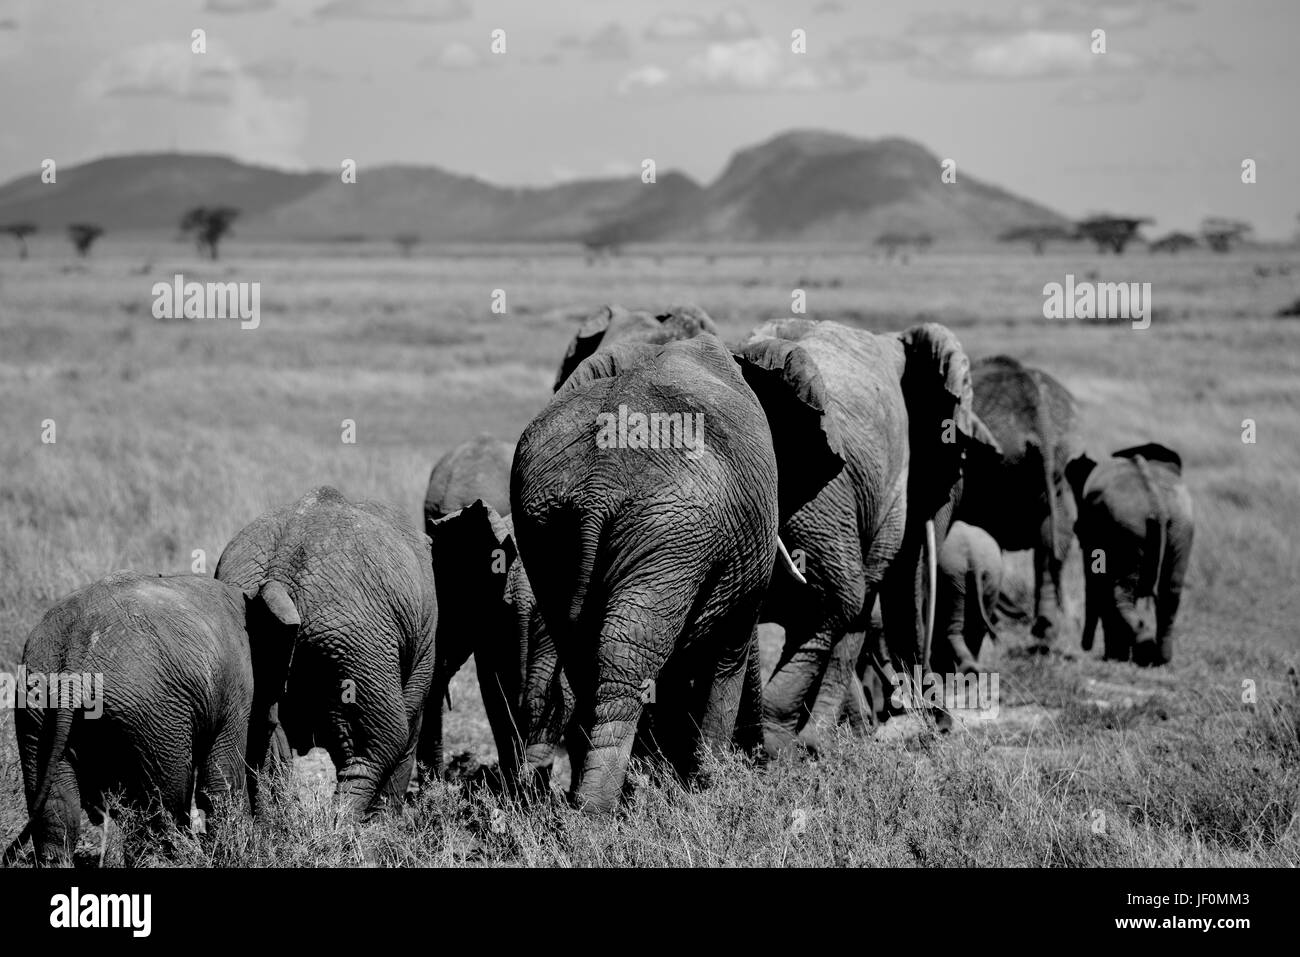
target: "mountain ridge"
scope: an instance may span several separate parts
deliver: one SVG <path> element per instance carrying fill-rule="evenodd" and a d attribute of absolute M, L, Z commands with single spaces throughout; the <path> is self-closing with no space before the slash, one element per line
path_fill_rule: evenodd
<path fill-rule="evenodd" d="M 733 152 L 715 180 L 703 185 L 680 171 L 660 170 L 653 185 L 634 177 L 577 179 L 546 186 L 505 186 L 431 165 L 396 163 L 361 169 L 355 183 L 343 184 L 338 172 L 282 170 L 214 154 L 148 153 L 111 156 L 60 169 L 56 183 L 44 184 L 36 173 L 0 185 L 0 224 L 32 220 L 44 231 L 58 230 L 73 222 L 97 222 L 111 233 L 174 230 L 185 210 L 198 205 L 228 205 L 241 209 L 236 231 L 247 238 L 322 241 L 343 238 L 390 239 L 407 232 L 429 242 L 573 241 L 597 245 L 660 241 L 731 242 L 873 241 L 886 233 L 924 233 L 937 242 L 994 240 L 1006 228 L 1023 225 L 1067 225 L 1067 219 L 1047 207 L 962 173 L 954 184 L 940 182 L 940 160 L 922 145 L 896 135 L 871 140 L 825 130 L 795 129 Z"/>

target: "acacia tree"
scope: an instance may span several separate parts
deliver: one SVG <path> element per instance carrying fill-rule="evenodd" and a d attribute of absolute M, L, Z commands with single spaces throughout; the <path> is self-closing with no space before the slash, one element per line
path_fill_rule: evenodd
<path fill-rule="evenodd" d="M 998 242 L 1030 242 L 1035 255 L 1043 255 L 1046 244 L 1050 241 L 1073 241 L 1079 238 L 1073 231 L 1057 225 L 1026 225 L 1005 230 L 998 238 Z"/>
<path fill-rule="evenodd" d="M 1079 236 L 1095 243 L 1099 252 L 1113 251 L 1118 255 L 1122 254 L 1125 248 L 1134 238 L 1138 238 L 1138 231 L 1143 225 L 1155 222 L 1149 217 L 1119 217 L 1107 215 L 1088 217 L 1075 225 Z"/>
<path fill-rule="evenodd" d="M 206 252 L 212 260 L 218 259 L 218 245 L 230 230 L 232 222 L 239 215 L 239 210 L 232 207 L 223 206 L 207 207 L 199 206 L 191 209 L 183 216 L 180 224 L 181 234 L 193 234 L 197 246 L 200 252 Z"/>
<path fill-rule="evenodd" d="M 1251 224 L 1244 221 L 1218 217 L 1208 217 L 1201 223 L 1201 234 L 1209 248 L 1218 253 L 1227 253 L 1254 230 Z"/>
<path fill-rule="evenodd" d="M 37 226 L 30 222 L 19 222 L 0 227 L 0 233 L 12 235 L 19 244 L 19 260 L 25 260 L 28 256 L 28 249 L 26 238 L 37 231 Z"/>
<path fill-rule="evenodd" d="M 1150 253 L 1168 252 L 1172 254 L 1176 254 L 1186 249 L 1199 246 L 1199 242 L 1196 237 L 1186 233 L 1174 231 L 1150 243 L 1148 248 Z"/>
<path fill-rule="evenodd" d="M 83 258 L 87 256 L 92 245 L 104 232 L 103 228 L 96 224 L 85 223 L 69 224 L 67 230 L 70 238 L 79 256 Z"/>

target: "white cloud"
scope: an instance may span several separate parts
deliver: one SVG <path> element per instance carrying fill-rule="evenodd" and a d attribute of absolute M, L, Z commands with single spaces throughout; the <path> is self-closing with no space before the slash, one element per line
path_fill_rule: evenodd
<path fill-rule="evenodd" d="M 631 71 L 620 80 L 617 86 L 617 92 L 622 95 L 642 90 L 648 90 L 663 86 L 669 81 L 670 75 L 667 71 L 656 65 L 646 65 Z"/>
<path fill-rule="evenodd" d="M 855 88 L 865 82 L 865 70 L 857 59 L 833 48 L 825 57 L 793 53 L 769 37 L 709 44 L 704 52 L 691 58 L 686 65 L 687 82 L 692 86 L 701 89 L 735 92 L 810 92 Z"/>
<path fill-rule="evenodd" d="M 107 129 L 117 126 L 117 109 L 133 99 L 150 97 L 185 102 L 193 109 L 184 115 L 193 122 L 186 125 L 187 148 L 233 154 L 243 159 L 291 167 L 302 166 L 299 151 L 306 129 L 307 107 L 304 100 L 269 97 L 256 77 L 244 69 L 235 57 L 211 51 L 201 57 L 190 53 L 188 46 L 162 42 L 122 50 L 100 64 L 82 85 L 82 93 L 95 101 Z"/>
<path fill-rule="evenodd" d="M 927 60 L 922 72 L 937 76 L 1010 80 L 1085 75 L 1131 71 L 1137 67 L 1138 61 L 1132 54 L 1114 51 L 1098 54 L 1091 53 L 1089 36 L 1081 33 L 1064 32 L 1028 31 L 1006 37 L 982 37 L 974 39 L 956 39 L 948 43 Z"/>

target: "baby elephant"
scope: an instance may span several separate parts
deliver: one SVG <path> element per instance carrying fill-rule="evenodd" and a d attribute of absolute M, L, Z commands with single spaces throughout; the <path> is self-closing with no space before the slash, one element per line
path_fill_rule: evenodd
<path fill-rule="evenodd" d="M 267 665 L 256 669 L 257 683 L 271 688 L 276 703 L 253 716 L 258 737 L 250 737 L 250 761 L 261 766 L 273 739 L 278 747 L 284 739 L 300 754 L 319 744 L 328 750 L 336 769 L 338 799 L 346 812 L 369 813 L 382 795 L 393 805 L 402 803 L 413 769 L 422 713 L 434 677 L 437 600 L 428 538 L 394 508 L 373 502 L 351 502 L 332 487 L 315 488 L 296 502 L 263 515 L 236 535 L 217 562 L 216 577 L 246 590 L 277 584 L 287 590 L 302 620 L 295 634 L 252 632 L 254 654 L 262 653 Z"/>
<path fill-rule="evenodd" d="M 1003 571 L 1001 550 L 996 540 L 981 528 L 957 520 L 951 525 L 938 557 L 936 624 L 936 641 L 932 653 L 931 670 L 940 673 L 974 673 L 979 671 L 977 661 L 985 634 L 998 638 L 989 616 L 999 596 Z M 938 638 L 939 629 L 943 629 L 944 638 Z"/>
<path fill-rule="evenodd" d="M 467 506 L 428 523 L 439 602 L 437 649 L 438 667 L 426 708 L 420 743 L 419 759 L 429 767 L 441 768 L 442 752 L 440 710 L 450 680 L 473 654 L 483 702 L 498 752 L 503 783 L 514 792 L 525 782 L 544 790 L 548 784 L 556 750 L 573 711 L 573 698 L 516 548 L 510 515 L 503 516 L 479 498 Z"/>
<path fill-rule="evenodd" d="M 1191 496 L 1181 478 L 1181 458 L 1176 452 L 1154 443 L 1116 451 L 1111 459 L 1098 463 L 1085 456 L 1072 461 L 1065 472 L 1078 504 L 1077 532 L 1082 546 L 1086 588 L 1085 622 L 1082 638 L 1083 650 L 1091 649 L 1098 620 L 1103 625 L 1106 659 L 1133 660 L 1140 665 L 1163 665 L 1172 659 L 1174 622 L 1191 553 L 1194 525 Z"/>
<path fill-rule="evenodd" d="M 30 634 L 23 653 L 27 699 L 15 717 L 30 823 L 4 856 L 12 858 L 30 833 L 40 863 L 68 861 L 76 846 L 83 807 L 96 825 L 103 822 L 105 795 L 119 791 L 134 806 L 150 807 L 185 827 L 190 819 L 191 799 L 208 815 L 219 797 L 228 796 L 243 804 L 250 715 L 255 707 L 254 663 L 248 634 L 259 629 L 292 630 L 297 624 L 296 611 L 277 582 L 248 593 L 209 578 L 118 573 L 71 594 L 50 610 Z M 43 701 L 35 702 L 32 688 L 44 688 Z"/>

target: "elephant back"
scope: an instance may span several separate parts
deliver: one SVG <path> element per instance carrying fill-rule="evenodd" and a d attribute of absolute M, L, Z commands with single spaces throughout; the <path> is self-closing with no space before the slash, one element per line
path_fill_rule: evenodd
<path fill-rule="evenodd" d="M 1014 464 L 1024 457 L 1030 444 L 1039 444 L 1045 439 L 1050 440 L 1059 460 L 1060 469 L 1076 453 L 1078 422 L 1077 401 L 1060 381 L 1042 370 L 1026 366 L 1010 356 L 993 356 L 976 360 L 971 367 L 974 410 L 1002 446 L 1004 461 Z"/>
<path fill-rule="evenodd" d="M 436 596 L 428 538 L 391 505 L 369 502 L 353 503 L 334 488 L 317 487 L 292 504 L 267 512 L 236 535 L 222 554 L 216 573 L 217 577 L 247 591 L 273 580 L 283 584 L 302 616 L 303 636 L 334 632 L 357 617 L 396 618 L 407 634 L 426 634 L 436 618 Z"/>

